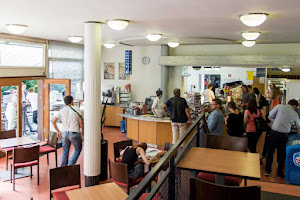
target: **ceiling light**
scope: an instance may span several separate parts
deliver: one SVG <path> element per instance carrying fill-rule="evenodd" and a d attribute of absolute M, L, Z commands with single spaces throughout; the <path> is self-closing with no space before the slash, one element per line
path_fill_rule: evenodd
<path fill-rule="evenodd" d="M 169 42 L 167 43 L 169 47 L 175 48 L 181 43 L 177 42 Z"/>
<path fill-rule="evenodd" d="M 8 31 L 14 34 L 19 34 L 23 33 L 26 29 L 27 27 L 26 25 L 16 24 L 6 24 L 6 29 L 7 27 Z"/>
<path fill-rule="evenodd" d="M 219 71 L 220 69 L 220 67 L 214 67 L 214 71 L 215 70 Z"/>
<path fill-rule="evenodd" d="M 252 40 L 244 40 L 246 41 L 242 41 L 242 44 L 247 47 L 251 47 L 255 45 L 256 41 Z"/>
<path fill-rule="evenodd" d="M 289 67 L 284 67 L 286 68 L 282 68 L 280 69 L 284 72 L 290 72 L 291 70 L 291 68 Z"/>
<path fill-rule="evenodd" d="M 185 73 L 184 72 L 183 77 L 188 77 L 192 75 L 189 73 Z"/>
<path fill-rule="evenodd" d="M 245 38 L 247 40 L 255 40 L 260 36 L 260 32 L 250 31 L 248 32 L 243 32 L 241 33 L 244 39 Z"/>
<path fill-rule="evenodd" d="M 78 43 L 84 38 L 81 36 L 68 36 L 68 39 L 73 43 Z"/>
<path fill-rule="evenodd" d="M 239 16 L 240 19 L 245 25 L 253 27 L 261 25 L 266 19 L 268 15 L 267 13 L 249 13 L 245 14 Z"/>
<path fill-rule="evenodd" d="M 113 48 L 115 45 L 115 43 L 104 43 L 104 46 L 107 48 Z"/>
<path fill-rule="evenodd" d="M 112 20 L 108 20 L 107 23 L 111 29 L 112 28 L 114 30 L 122 30 L 126 28 L 128 26 L 129 22 L 130 21 L 119 19 L 116 19 Z"/>
<path fill-rule="evenodd" d="M 147 39 L 151 41 L 157 41 L 161 38 L 162 34 L 156 34 L 152 33 L 150 34 L 146 34 Z"/>
<path fill-rule="evenodd" d="M 210 67 L 204 67 L 204 70 L 209 71 L 213 68 Z"/>

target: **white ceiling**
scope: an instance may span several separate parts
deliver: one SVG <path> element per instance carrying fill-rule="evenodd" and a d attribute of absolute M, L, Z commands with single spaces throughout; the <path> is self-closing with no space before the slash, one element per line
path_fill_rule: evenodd
<path fill-rule="evenodd" d="M 129 44 L 138 45 L 144 45 L 161 44 L 173 40 L 178 40 L 183 44 L 228 44 L 242 40 L 241 31 L 259 30 L 263 33 L 258 39 L 257 43 L 300 43 L 300 28 L 299 24 L 300 14 L 299 10 L 300 6 L 300 0 L 290 0 L 286 1 L 282 0 L 154 0 L 150 1 L 142 0 L 47 0 L 2 0 L 0 4 L 0 32 L 4 33 L 8 33 L 4 24 L 24 24 L 30 26 L 23 35 L 28 36 L 63 41 L 67 41 L 67 35 L 84 35 L 84 21 L 100 21 L 104 22 L 109 19 L 126 19 L 131 21 L 127 28 L 121 31 L 115 31 L 111 29 L 104 23 L 102 27 L 102 36 L 103 42 L 113 42 L 122 41 Z M 249 12 L 265 12 L 270 14 L 266 22 L 257 28 L 247 27 L 239 21 L 238 15 Z M 148 32 L 162 33 L 164 38 L 160 42 L 153 43 L 141 38 Z M 202 37 L 221 38 L 228 39 L 229 41 L 221 40 L 201 39 Z"/>

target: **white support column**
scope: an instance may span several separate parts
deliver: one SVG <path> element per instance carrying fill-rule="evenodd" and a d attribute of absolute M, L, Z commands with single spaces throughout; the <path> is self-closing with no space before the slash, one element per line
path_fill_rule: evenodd
<path fill-rule="evenodd" d="M 101 85 L 101 23 L 95 22 L 85 22 L 85 35 L 84 56 L 85 66 L 84 64 L 85 72 L 85 86 L 84 90 L 85 94 L 84 113 L 84 164 L 85 186 L 90 186 L 99 184 L 100 167 L 101 155 L 101 118 L 101 104 L 100 99 Z"/>
<path fill-rule="evenodd" d="M 169 77 L 169 66 L 163 65 L 161 65 L 161 89 L 163 92 L 162 100 L 164 104 L 169 99 L 168 94 Z M 161 48 L 161 56 L 169 56 L 169 49 L 168 45 L 162 45 Z"/>

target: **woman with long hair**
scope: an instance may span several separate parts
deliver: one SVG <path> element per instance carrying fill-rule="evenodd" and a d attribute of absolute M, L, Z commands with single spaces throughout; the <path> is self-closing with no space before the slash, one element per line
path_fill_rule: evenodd
<path fill-rule="evenodd" d="M 146 165 L 150 165 L 156 158 L 156 156 L 151 157 L 149 160 L 147 159 L 145 151 L 147 150 L 147 144 L 145 143 L 140 143 L 140 144 L 133 146 L 128 146 L 119 154 L 122 155 L 122 163 L 123 163 L 127 164 L 128 168 L 129 178 L 132 179 L 136 179 L 139 177 L 143 177 L 144 175 L 144 166 L 143 164 L 139 164 L 135 165 L 134 164 L 138 159 L 138 157 L 140 154 L 143 160 Z"/>
<path fill-rule="evenodd" d="M 261 116 L 262 117 L 265 119 L 265 116 L 263 111 L 259 109 L 258 109 L 257 105 L 256 100 L 252 99 L 248 102 L 248 105 L 244 115 L 244 122 L 247 126 L 246 133 L 247 133 L 248 143 L 248 147 L 251 153 L 257 153 L 256 148 L 257 143 L 262 133 L 260 131 L 256 130 L 255 119 Z"/>
<path fill-rule="evenodd" d="M 227 126 L 227 132 L 229 136 L 242 137 L 242 136 L 244 132 L 244 128 L 243 115 L 237 108 L 235 103 L 233 102 L 229 102 L 227 107 L 230 113 L 225 119 L 225 123 Z"/>

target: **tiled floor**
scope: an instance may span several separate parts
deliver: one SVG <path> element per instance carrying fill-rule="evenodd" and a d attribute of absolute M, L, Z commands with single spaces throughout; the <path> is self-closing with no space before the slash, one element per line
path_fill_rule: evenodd
<path fill-rule="evenodd" d="M 16 190 L 17 191 L 13 192 L 12 185 L 9 181 L 5 182 L 0 181 L 0 200 L 8 199 L 11 200 L 16 199 L 29 200 L 31 196 L 35 200 L 40 200 L 49 199 L 49 169 L 55 167 L 54 155 L 53 153 L 49 155 L 50 161 L 49 167 L 47 164 L 46 156 L 40 157 L 40 186 L 37 185 L 36 167 L 34 167 L 33 176 L 33 180 L 29 177 L 16 180 Z M 290 195 L 299 196 L 300 186 L 296 186 L 284 184 L 270 183 L 264 181 L 271 181 L 275 182 L 284 183 L 284 179 L 279 179 L 274 175 L 267 177 L 263 176 L 264 170 L 263 164 L 261 169 L 262 177 L 262 181 L 248 181 L 248 185 L 261 185 L 262 189 L 266 191 L 273 192 L 281 193 Z M 113 159 L 113 143 L 119 141 L 126 139 L 126 135 L 120 132 L 119 128 L 104 127 L 104 136 L 109 142 L 108 150 L 109 154 L 109 158 Z M 81 166 L 81 171 L 82 185 L 84 188 L 83 162 L 83 151 L 78 160 L 78 162 Z M 0 171 L 5 171 L 5 158 L 0 158 Z M 258 152 L 261 152 L 263 144 L 264 137 L 263 135 L 260 139 L 258 146 Z M 60 165 L 61 161 L 62 149 L 61 147 L 58 151 L 58 164 Z M 70 152 L 73 153 L 73 147 Z M 276 160 L 276 158 L 273 159 Z"/>

